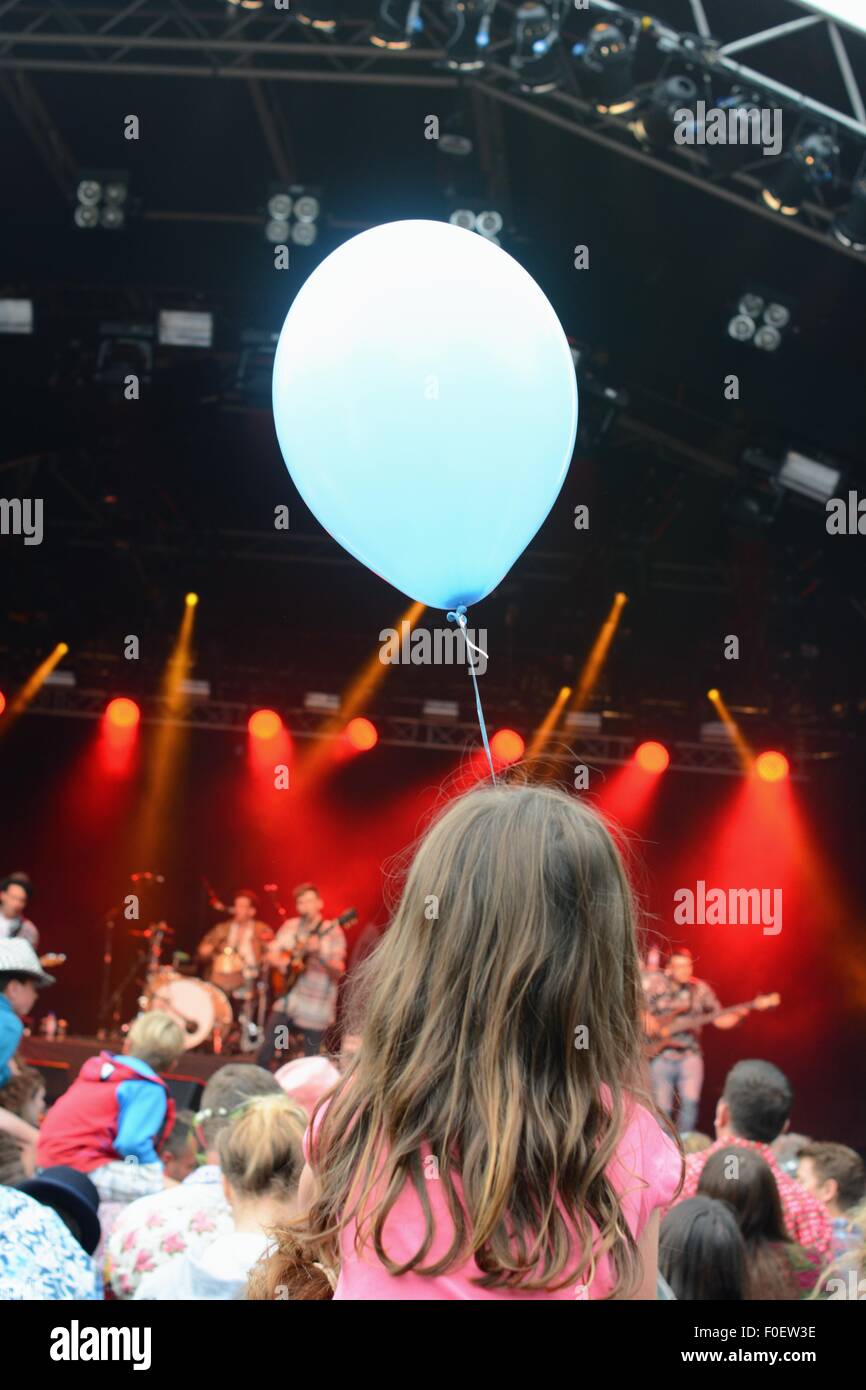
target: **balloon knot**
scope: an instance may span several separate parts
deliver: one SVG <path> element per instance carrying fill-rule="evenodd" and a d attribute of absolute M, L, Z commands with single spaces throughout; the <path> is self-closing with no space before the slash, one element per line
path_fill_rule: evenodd
<path fill-rule="evenodd" d="M 465 625 L 467 609 L 465 605 L 459 605 L 456 610 L 447 612 L 447 620 L 457 623 L 462 626 Z"/>

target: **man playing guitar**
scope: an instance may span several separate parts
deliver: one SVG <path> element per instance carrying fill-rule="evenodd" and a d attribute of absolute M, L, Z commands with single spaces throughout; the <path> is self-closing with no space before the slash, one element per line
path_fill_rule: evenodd
<path fill-rule="evenodd" d="M 700 1015 L 708 1015 L 706 1021 L 721 1029 L 733 1028 L 749 1010 L 739 1007 L 725 1013 L 710 985 L 692 975 L 693 959 L 688 948 L 678 948 L 671 955 L 666 969 L 646 971 L 643 980 L 647 1011 L 644 1018 L 645 1031 L 650 1044 L 660 1037 L 660 1019 L 677 1011 L 697 1018 L 694 1030 L 677 1031 L 649 1062 L 653 1094 L 658 1107 L 672 1118 L 676 1091 L 679 1098 L 678 1131 L 683 1134 L 692 1131 L 696 1125 L 704 1073 L 704 1062 L 700 1041 Z"/>
<path fill-rule="evenodd" d="M 325 921 L 322 914 L 323 902 L 317 887 L 310 882 L 298 886 L 294 892 L 297 915 L 284 923 L 267 949 L 267 961 L 283 972 L 282 991 L 276 999 L 265 1030 L 265 1041 L 257 1059 L 260 1065 L 267 1067 L 277 1054 L 278 1029 L 287 1027 L 301 1036 L 305 1056 L 317 1055 L 325 1033 L 335 1020 L 339 982 L 346 969 L 346 938 L 338 922 Z"/>
<path fill-rule="evenodd" d="M 24 910 L 28 904 L 32 889 L 30 877 L 21 871 L 5 877 L 0 884 L 0 939 L 11 939 L 20 938 L 30 943 L 34 950 L 38 947 L 39 934 L 34 924 L 24 916 Z"/>

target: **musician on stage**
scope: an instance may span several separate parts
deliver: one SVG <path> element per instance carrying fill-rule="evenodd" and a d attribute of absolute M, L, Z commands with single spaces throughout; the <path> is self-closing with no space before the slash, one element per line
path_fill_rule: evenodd
<path fill-rule="evenodd" d="M 272 929 L 257 917 L 259 906 L 255 894 L 248 889 L 239 889 L 234 896 L 230 918 L 220 922 L 204 936 L 197 950 L 197 958 L 206 978 L 232 996 L 246 989 L 257 980 L 267 946 L 273 939 Z"/>
<path fill-rule="evenodd" d="M 346 938 L 339 924 L 323 918 L 323 901 L 315 884 L 303 883 L 294 892 L 297 915 L 284 923 L 267 950 L 267 959 L 278 970 L 284 971 L 283 992 L 278 994 L 265 1030 L 265 1041 L 258 1057 L 259 1065 L 268 1067 L 277 1053 L 278 1029 L 287 1027 L 301 1037 L 304 1055 L 309 1056 L 318 1054 L 323 1037 L 335 1020 L 339 982 L 346 969 Z"/>
<path fill-rule="evenodd" d="M 676 1093 L 679 1103 L 677 1128 L 681 1134 L 694 1130 L 697 1119 L 704 1073 L 699 1024 L 693 1031 L 677 1032 L 671 1042 L 650 1063 L 651 1083 L 656 1105 L 672 1118 Z M 659 1017 L 676 1011 L 690 1015 L 711 1014 L 722 1007 L 715 993 L 707 982 L 693 975 L 693 956 L 688 948 L 678 948 L 671 955 L 666 968 L 644 971 L 643 982 L 647 1010 L 644 1020 L 647 1037 L 651 1040 L 659 1033 Z M 732 1029 L 748 1011 L 741 1009 L 721 1014 L 711 1021 L 720 1029 Z"/>
<path fill-rule="evenodd" d="M 19 938 L 28 942 L 35 950 L 38 946 L 39 934 L 34 924 L 23 915 L 32 891 L 31 879 L 22 872 L 16 872 L 0 881 L 0 939 L 12 939 Z"/>

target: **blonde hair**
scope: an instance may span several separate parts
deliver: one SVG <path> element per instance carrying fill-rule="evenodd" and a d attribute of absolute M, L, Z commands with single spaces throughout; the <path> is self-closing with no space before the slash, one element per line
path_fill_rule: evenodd
<path fill-rule="evenodd" d="M 175 1062 L 183 1053 L 186 1039 L 183 1031 L 179 1024 L 165 1012 L 157 1010 L 138 1015 L 128 1030 L 125 1050 L 127 1054 L 147 1063 L 154 1070 L 158 1072 Z"/>
<path fill-rule="evenodd" d="M 633 897 L 618 850 L 602 818 L 584 802 L 552 787 L 500 785 L 475 789 L 445 809 L 419 844 L 389 930 L 358 971 L 364 1008 L 362 1042 L 322 1115 L 311 1155 L 318 1191 L 306 1222 L 295 1227 L 291 1258 L 299 1268 L 338 1268 L 341 1232 L 354 1222 L 356 1251 L 368 1243 L 392 1276 L 410 1271 L 435 1278 L 473 1256 L 484 1288 L 549 1291 L 592 1280 L 599 1257 L 609 1255 L 614 1298 L 634 1293 L 641 1276 L 639 1252 L 608 1171 L 631 1118 L 632 1097 L 656 1111 L 643 1085 L 641 980 Z M 383 1245 L 386 1220 L 406 1187 L 413 1189 L 426 1226 L 417 1250 L 395 1262 Z M 435 1230 L 425 1177 L 432 1156 L 454 1234 L 444 1255 L 430 1259 Z"/>
<path fill-rule="evenodd" d="M 293 1195 L 296 1191 L 304 1165 L 303 1137 L 310 1120 L 302 1107 L 284 1094 L 258 1097 L 241 1106 L 236 1120 L 219 1134 L 218 1147 L 221 1171 L 238 1195 L 244 1197 Z"/>

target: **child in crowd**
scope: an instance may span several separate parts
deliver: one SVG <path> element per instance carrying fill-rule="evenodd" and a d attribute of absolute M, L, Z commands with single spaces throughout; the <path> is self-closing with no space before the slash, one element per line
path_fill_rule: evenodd
<path fill-rule="evenodd" d="M 233 1215 L 233 1230 L 215 1238 L 199 1256 L 186 1255 L 143 1277 L 134 1298 L 141 1300 L 228 1300 L 244 1298 L 250 1272 L 266 1252 L 270 1232 L 291 1222 L 298 1214 L 298 1185 L 304 1164 L 302 1143 L 309 1118 L 302 1107 L 284 1095 L 253 1099 L 221 1134 L 218 1142 L 223 1191 Z"/>
<path fill-rule="evenodd" d="M 0 1107 L 19 1118 L 34 1129 L 38 1130 L 46 1109 L 46 1088 L 42 1075 L 37 1069 L 16 1061 L 16 1070 L 6 1085 L 0 1088 Z"/>
<path fill-rule="evenodd" d="M 103 1202 L 126 1202 L 164 1187 L 165 1178 L 157 1149 L 171 1131 L 175 1106 L 158 1072 L 170 1066 L 183 1053 L 185 1038 L 180 1025 L 163 1012 L 141 1014 L 130 1027 L 122 1056 L 103 1052 L 84 1063 L 76 1080 L 50 1109 L 38 1134 L 37 1166 L 67 1165 L 89 1175 Z"/>
<path fill-rule="evenodd" d="M 133 1297 L 143 1277 L 188 1255 L 198 1258 L 216 1238 L 233 1230 L 232 1212 L 224 1196 L 219 1150 L 220 1135 L 233 1124 L 245 1105 L 257 1096 L 280 1096 L 280 1087 L 272 1074 L 257 1065 L 229 1063 L 220 1067 L 210 1078 L 201 1097 L 201 1108 L 192 1121 L 195 1167 L 181 1182 L 126 1205 L 120 1212 L 106 1245 L 105 1278 L 115 1298 L 126 1299 Z"/>
<path fill-rule="evenodd" d="M 746 1297 L 747 1283 L 746 1248 L 735 1217 L 727 1203 L 702 1195 L 682 1201 L 665 1215 L 661 1223 L 659 1247 L 659 1267 L 675 1298 L 682 1301 L 741 1301 Z"/>
<path fill-rule="evenodd" d="M 738 1146 L 715 1151 L 703 1167 L 698 1186 L 698 1193 L 727 1202 L 732 1207 L 745 1243 L 746 1253 L 746 1290 L 744 1297 L 750 1300 L 791 1300 L 807 1298 L 818 1282 L 822 1263 L 817 1254 L 792 1241 L 786 1229 L 777 1183 L 769 1166 L 755 1150 Z"/>
<path fill-rule="evenodd" d="M 311 1126 L 299 1201 L 310 1215 L 285 1232 L 265 1280 L 293 1298 L 330 1295 L 326 1271 L 336 1280 L 335 1298 L 363 1300 L 656 1298 L 659 1215 L 679 1190 L 683 1164 L 679 1145 L 663 1131 L 642 1084 L 641 989 L 634 902 L 618 851 L 603 821 L 586 803 L 550 787 L 501 785 L 474 790 L 448 807 L 420 843 L 390 929 L 360 971 L 359 998 L 365 1000 L 360 1048 Z"/>
<path fill-rule="evenodd" d="M 23 1068 L 15 1056 L 24 1030 L 23 1020 L 32 1010 L 40 990 L 55 983 L 54 977 L 44 971 L 30 942 L 22 937 L 0 940 L 0 1133 L 14 1140 L 19 1147 L 22 1168 L 28 1173 L 32 1172 L 35 1162 L 35 1150 L 38 1137 L 38 1116 L 27 1117 L 18 1110 L 19 1091 L 8 1092 Z"/>

